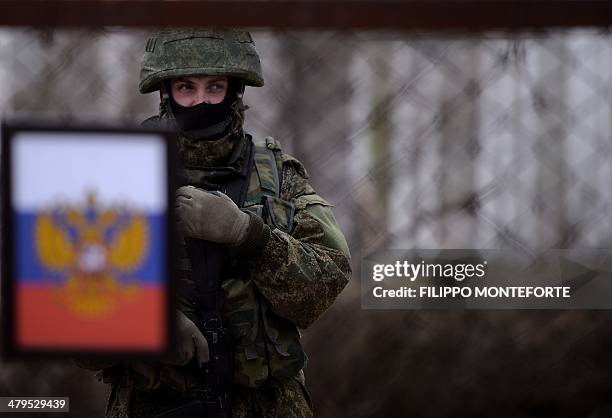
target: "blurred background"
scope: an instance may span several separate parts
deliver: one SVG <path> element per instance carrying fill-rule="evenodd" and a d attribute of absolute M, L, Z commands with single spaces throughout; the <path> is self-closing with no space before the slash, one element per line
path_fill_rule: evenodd
<path fill-rule="evenodd" d="M 349 242 L 353 260 L 353 280 L 334 306 L 302 336 L 310 359 L 306 374 L 318 417 L 612 417 L 612 315 L 606 311 L 362 311 L 359 298 L 361 259 L 369 253 L 387 248 L 512 248 L 527 251 L 551 248 L 612 248 L 612 32 L 598 29 L 566 29 L 529 32 L 442 33 L 385 31 L 252 31 L 263 65 L 265 87 L 247 89 L 244 100 L 248 105 L 246 130 L 256 136 L 273 136 L 306 166 L 316 191 L 335 205 L 335 213 Z M 132 29 L 99 29 L 95 30 L 0 28 L 0 115 L 37 114 L 69 122 L 77 120 L 139 122 L 157 112 L 159 96 L 138 94 L 139 64 L 149 32 Z M 1 362 L 0 367 L 0 396 L 71 396 L 72 416 L 103 417 L 107 388 L 90 374 L 66 362 Z"/>

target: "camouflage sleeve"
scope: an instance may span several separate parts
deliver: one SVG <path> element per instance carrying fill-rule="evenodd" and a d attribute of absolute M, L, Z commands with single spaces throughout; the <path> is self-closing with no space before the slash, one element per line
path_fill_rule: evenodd
<path fill-rule="evenodd" d="M 294 220 L 295 227 L 290 234 L 274 228 L 259 255 L 250 259 L 247 263 L 251 275 L 262 294 L 270 303 L 275 312 L 293 322 L 300 328 L 306 328 L 316 320 L 332 303 L 350 279 L 351 271 L 348 247 L 331 210 L 331 205 L 315 193 L 307 180 L 308 176 L 299 162 L 289 157 L 283 165 L 281 198 L 294 202 L 296 209 Z"/>

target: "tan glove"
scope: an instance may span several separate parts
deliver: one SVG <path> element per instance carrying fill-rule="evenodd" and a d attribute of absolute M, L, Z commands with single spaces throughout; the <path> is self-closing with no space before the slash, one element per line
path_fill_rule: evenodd
<path fill-rule="evenodd" d="M 209 361 L 209 347 L 206 339 L 194 323 L 180 311 L 177 311 L 177 343 L 172 357 L 164 362 L 175 365 L 184 366 L 196 355 L 200 365 Z"/>
<path fill-rule="evenodd" d="M 190 186 L 183 186 L 177 190 L 176 195 L 175 207 L 178 220 L 178 227 L 185 236 L 225 244 L 238 244 L 245 238 L 249 227 L 250 219 L 249 215 L 241 211 L 235 203 L 226 195 L 220 192 L 209 192 Z"/>

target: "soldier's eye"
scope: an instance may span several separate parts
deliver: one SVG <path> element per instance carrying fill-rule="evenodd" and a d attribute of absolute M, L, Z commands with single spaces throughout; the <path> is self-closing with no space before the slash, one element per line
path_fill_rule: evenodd
<path fill-rule="evenodd" d="M 176 88 L 178 91 L 183 93 L 188 91 L 193 90 L 193 86 L 187 83 L 183 83 L 176 86 Z"/>
<path fill-rule="evenodd" d="M 221 83 L 214 83 L 210 85 L 209 86 L 209 91 L 212 93 L 220 93 L 225 91 L 225 85 Z"/>

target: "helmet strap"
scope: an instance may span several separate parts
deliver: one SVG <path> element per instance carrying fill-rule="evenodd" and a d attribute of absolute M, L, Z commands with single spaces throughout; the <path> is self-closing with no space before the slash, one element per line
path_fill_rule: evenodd
<path fill-rule="evenodd" d="M 160 86 L 160 97 L 159 116 L 161 120 L 165 118 L 170 119 L 174 122 L 173 123 L 177 129 L 180 127 L 176 124 L 176 120 L 170 105 L 169 88 L 169 80 L 164 80 Z"/>

